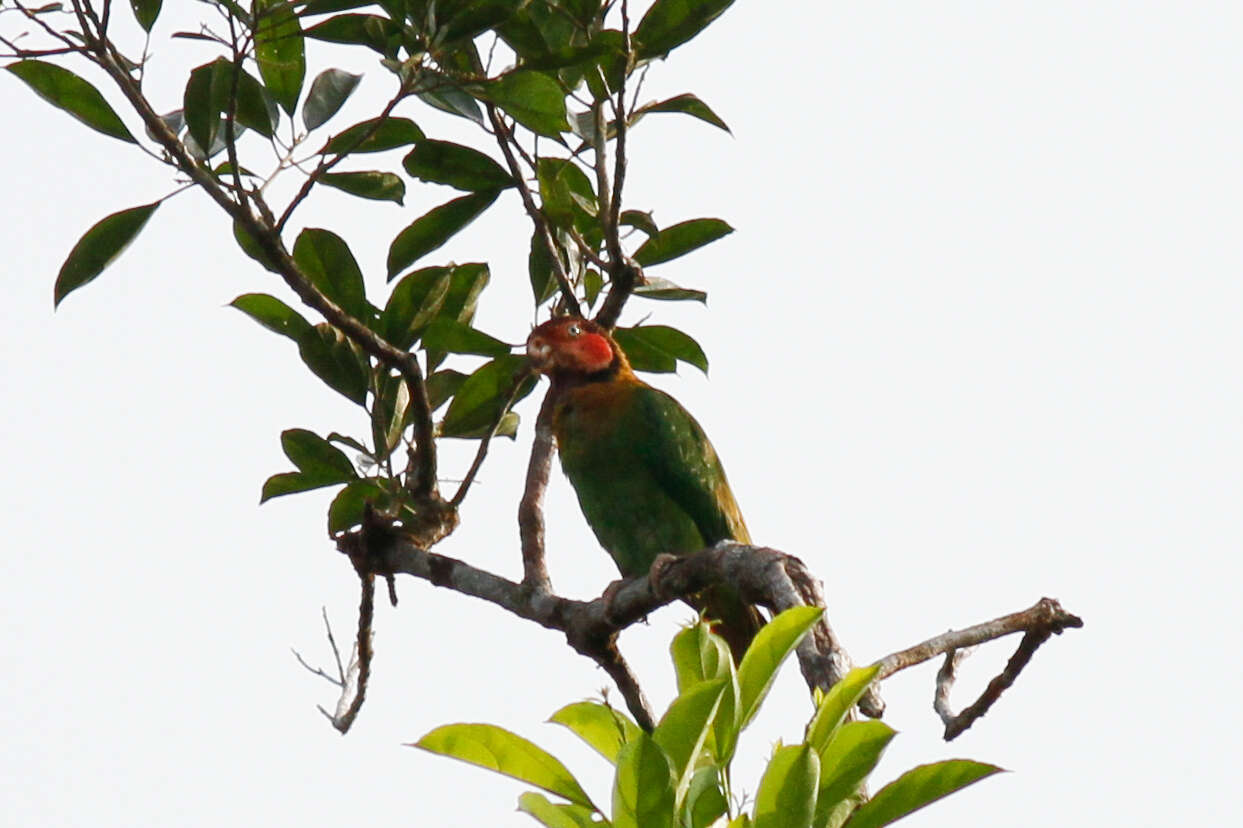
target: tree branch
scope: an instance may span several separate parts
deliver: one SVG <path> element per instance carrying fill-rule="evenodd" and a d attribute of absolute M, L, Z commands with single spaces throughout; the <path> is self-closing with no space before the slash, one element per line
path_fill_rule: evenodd
<path fill-rule="evenodd" d="M 542 511 L 543 499 L 549 479 L 554 442 L 552 427 L 552 417 L 555 400 L 549 392 L 544 398 L 534 425 L 534 437 L 526 477 L 524 492 L 519 504 L 518 515 L 519 530 L 524 572 L 523 585 L 538 593 L 551 593 L 552 587 L 545 563 L 545 548 L 544 521 Z"/>

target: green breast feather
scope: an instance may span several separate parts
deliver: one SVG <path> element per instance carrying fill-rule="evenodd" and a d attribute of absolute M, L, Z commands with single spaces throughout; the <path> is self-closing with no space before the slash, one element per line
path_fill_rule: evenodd
<path fill-rule="evenodd" d="M 727 538 L 749 543 L 747 531 L 718 457 L 698 423 L 672 397 L 635 379 L 583 385 L 568 390 L 556 413 L 555 429 L 562 466 L 576 491 L 583 513 L 602 546 L 611 554 L 623 576 L 646 574 L 654 558 L 661 553 L 689 553 Z"/>

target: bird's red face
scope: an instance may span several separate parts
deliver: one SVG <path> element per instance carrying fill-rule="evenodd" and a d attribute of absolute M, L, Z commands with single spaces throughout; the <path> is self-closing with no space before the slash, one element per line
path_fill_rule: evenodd
<path fill-rule="evenodd" d="M 576 317 L 562 317 L 545 322 L 533 330 L 527 341 L 527 355 L 537 370 L 544 374 L 561 373 L 576 375 L 589 375 L 608 369 L 615 359 L 614 348 L 604 329 L 592 322 Z"/>

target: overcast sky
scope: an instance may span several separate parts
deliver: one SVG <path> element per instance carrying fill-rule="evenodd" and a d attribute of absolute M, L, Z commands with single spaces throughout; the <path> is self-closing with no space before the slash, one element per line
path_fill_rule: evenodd
<path fill-rule="evenodd" d="M 900 731 L 874 778 L 882 783 L 916 763 L 962 755 L 1013 770 L 909 819 L 910 826 L 1219 824 L 1235 808 L 1241 712 L 1239 552 L 1243 536 L 1241 141 L 1240 11 L 1236 3 L 780 3 L 740 2 L 694 43 L 650 71 L 644 98 L 695 91 L 731 125 L 734 137 L 689 118 L 649 116 L 633 136 L 627 207 L 655 210 L 659 224 L 719 215 L 738 232 L 652 273 L 709 291 L 708 308 L 632 300 L 624 320 L 676 324 L 702 341 L 713 366 L 654 380 L 682 400 L 712 435 L 756 541 L 799 555 L 824 581 L 831 617 L 857 659 L 866 662 L 935 634 L 1057 597 L 1088 624 L 1049 643 L 990 715 L 949 746 L 931 709 L 934 665 L 905 672 L 884 685 L 889 722 Z M 372 691 L 353 731 L 343 738 L 314 710 L 336 694 L 294 662 L 290 647 L 327 666 L 320 606 L 347 639 L 354 623 L 358 582 L 323 531 L 327 490 L 257 505 L 263 479 L 290 466 L 278 447 L 281 429 L 365 430 L 360 413 L 304 370 L 292 346 L 225 305 L 240 292 L 289 292 L 235 249 L 226 219 L 197 191 L 169 200 L 115 266 L 52 313 L 52 282 L 69 247 L 100 217 L 168 194 L 171 175 L 137 149 L 85 129 L 2 73 L 5 299 L 1 326 L 6 424 L 0 435 L 7 536 L 0 618 L 7 635 L 0 807 L 10 825 L 534 825 L 513 809 L 522 785 L 403 746 L 443 722 L 490 721 L 509 727 L 561 755 L 599 801 L 609 801 L 607 765 L 546 717 L 566 702 L 598 695 L 608 679 L 551 633 L 486 605 L 406 578 L 399 608 L 379 607 Z M 515 513 L 538 395 L 525 401 L 519 440 L 498 443 L 443 552 L 515 578 L 520 572 Z M 517 343 L 533 323 L 525 268 L 528 227 L 513 192 L 427 262 L 488 260 L 494 274 L 477 325 Z M 331 226 L 351 242 L 374 297 L 384 297 L 384 255 L 395 232 L 451 192 L 412 186 L 404 208 L 321 192 L 296 214 L 292 227 Z M 563 595 L 595 596 L 614 575 L 558 473 L 548 497 L 549 570 Z M 735 783 L 752 792 L 771 742 L 798 739 L 810 705 L 792 666 L 743 742 Z M 166 40 L 200 5 L 166 3 L 147 87 L 161 110 L 177 108 L 186 70 L 215 56 L 204 44 Z M 691 612 L 676 606 L 621 639 L 658 708 L 672 697 L 667 641 Z M 366 75 L 334 127 L 369 118 L 393 82 L 368 56 L 310 43 L 311 71 L 334 65 Z M 1009 640 L 980 650 L 965 669 L 955 704 L 965 705 L 1014 648 Z M 466 123 L 415 106 L 405 112 L 433 136 L 481 143 Z M 441 472 L 459 478 L 472 446 L 446 443 Z"/>

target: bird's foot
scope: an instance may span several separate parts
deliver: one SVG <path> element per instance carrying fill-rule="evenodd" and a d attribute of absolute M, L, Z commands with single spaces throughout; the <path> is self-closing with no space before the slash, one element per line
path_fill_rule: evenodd
<path fill-rule="evenodd" d="M 657 596 L 664 600 L 671 597 L 664 585 L 664 579 L 672 565 L 679 560 L 678 556 L 666 553 L 662 553 L 656 556 L 649 570 L 648 577 L 650 587 Z"/>
<path fill-rule="evenodd" d="M 618 627 L 622 626 L 621 621 L 615 617 L 614 610 L 614 605 L 617 596 L 620 591 L 627 583 L 627 579 L 620 579 L 611 582 L 605 589 L 602 595 L 603 613 L 605 619 L 611 626 Z"/>

